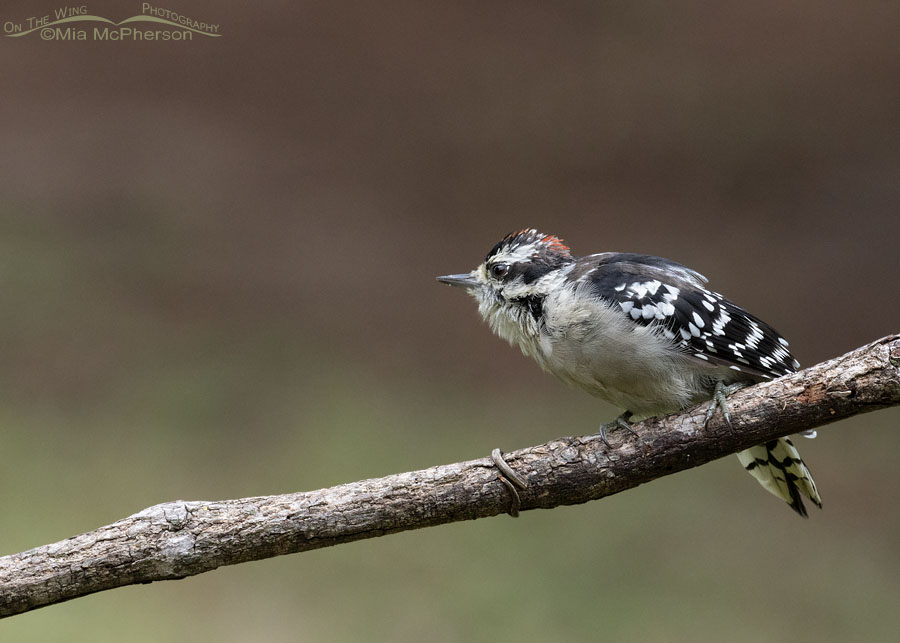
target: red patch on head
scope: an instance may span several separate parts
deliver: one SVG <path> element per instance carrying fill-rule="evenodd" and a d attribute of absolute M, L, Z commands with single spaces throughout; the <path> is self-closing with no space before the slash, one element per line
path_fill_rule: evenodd
<path fill-rule="evenodd" d="M 546 235 L 540 241 L 545 244 L 554 251 L 562 253 L 569 254 L 570 248 L 558 237 L 554 235 Z"/>

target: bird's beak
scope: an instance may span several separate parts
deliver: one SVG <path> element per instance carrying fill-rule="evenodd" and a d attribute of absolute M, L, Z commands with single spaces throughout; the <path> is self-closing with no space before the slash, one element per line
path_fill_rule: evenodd
<path fill-rule="evenodd" d="M 453 286 L 462 287 L 468 290 L 475 288 L 478 284 L 472 273 L 465 273 L 463 274 L 459 274 L 442 276 L 436 277 L 439 282 Z"/>

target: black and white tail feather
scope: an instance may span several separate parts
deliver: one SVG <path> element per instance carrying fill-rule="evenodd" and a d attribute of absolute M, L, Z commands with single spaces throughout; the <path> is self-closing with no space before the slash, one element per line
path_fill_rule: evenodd
<path fill-rule="evenodd" d="M 764 488 L 784 500 L 801 516 L 808 517 L 807 511 L 802 500 L 803 494 L 821 509 L 821 500 L 811 475 L 790 438 L 786 437 L 770 441 L 738 453 L 737 457 L 746 470 L 757 479 Z"/>
<path fill-rule="evenodd" d="M 465 287 L 478 300 L 480 312 L 494 332 L 518 347 L 552 374 L 634 414 L 643 417 L 668 413 L 713 397 L 717 384 L 751 383 L 795 372 L 800 366 L 789 352 L 787 341 L 770 326 L 705 286 L 705 277 L 677 263 L 657 257 L 627 253 L 602 253 L 575 258 L 560 238 L 531 229 L 509 234 L 492 248 L 482 264 L 469 273 L 438 278 L 445 283 Z M 800 516 L 807 516 L 802 495 L 820 507 L 822 503 L 810 473 L 790 439 L 780 438 L 737 454 L 742 464 L 767 490 L 786 501 Z"/>

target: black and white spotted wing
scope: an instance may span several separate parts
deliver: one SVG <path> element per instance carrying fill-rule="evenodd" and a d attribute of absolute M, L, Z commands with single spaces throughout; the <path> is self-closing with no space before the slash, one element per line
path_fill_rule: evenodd
<path fill-rule="evenodd" d="M 788 351 L 788 343 L 770 326 L 718 294 L 705 288 L 706 279 L 700 274 L 681 265 L 662 258 L 626 253 L 607 253 L 583 258 L 589 265 L 581 266 L 584 271 L 581 279 L 590 283 L 598 295 L 618 305 L 633 321 L 644 325 L 657 324 L 662 327 L 662 333 L 694 358 L 726 367 L 760 378 L 778 377 L 797 370 L 800 365 Z"/>

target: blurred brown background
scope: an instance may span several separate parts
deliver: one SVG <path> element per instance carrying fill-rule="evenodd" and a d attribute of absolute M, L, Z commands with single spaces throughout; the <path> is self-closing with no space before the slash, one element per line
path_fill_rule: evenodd
<path fill-rule="evenodd" d="M 12 553 L 95 528 L 152 504 L 175 499 L 215 499 L 303 490 L 476 457 L 592 430 L 618 412 L 556 382 L 488 332 L 467 296 L 436 284 L 435 275 L 470 270 L 502 234 L 528 225 L 561 235 L 580 254 L 617 249 L 664 255 L 711 276 L 711 285 L 778 327 L 807 365 L 900 330 L 897 278 L 900 199 L 900 6 L 895 2 L 653 2 L 269 3 L 263 7 L 190 0 L 157 5 L 220 26 L 222 37 L 180 42 L 45 42 L 37 35 L 0 39 L 0 289 L 1 553 Z M 800 446 L 821 490 L 826 508 L 804 522 L 757 486 L 732 457 L 590 505 L 443 527 L 228 568 L 183 581 L 115 590 L 21 616 L 0 624 L 0 639 L 12 641 L 157 641 L 172 637 L 229 641 L 735 640 L 890 640 L 899 628 L 900 413 L 893 409 L 834 425 Z M 89 3 L 88 12 L 119 21 L 140 12 L 140 2 Z M 52 12 L 57 4 L 6 2 L 0 23 Z"/>

